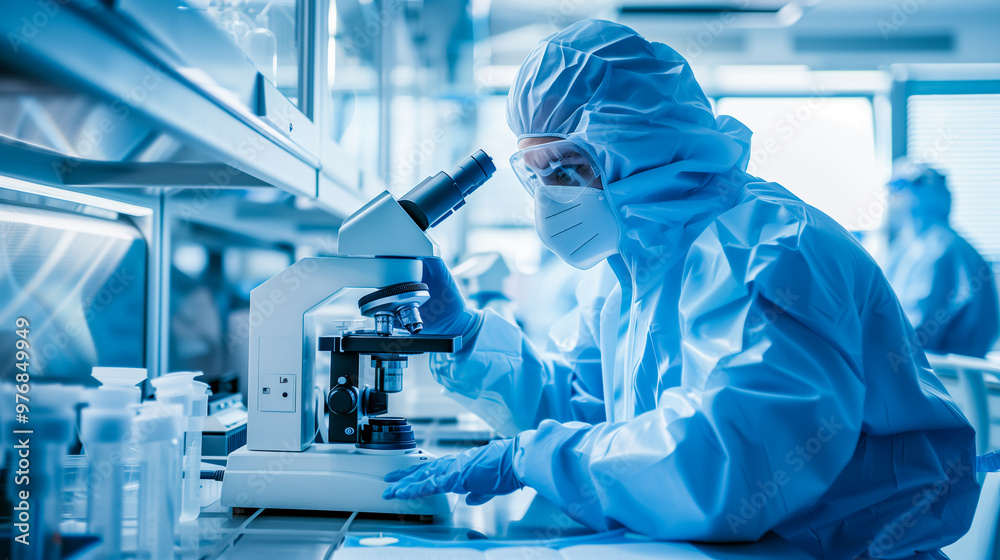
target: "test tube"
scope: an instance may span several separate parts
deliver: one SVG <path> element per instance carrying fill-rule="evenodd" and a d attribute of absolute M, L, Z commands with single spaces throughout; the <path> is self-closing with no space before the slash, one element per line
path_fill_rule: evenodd
<path fill-rule="evenodd" d="M 182 451 L 181 444 L 183 408 L 179 405 L 156 403 L 147 403 L 138 406 L 138 413 L 133 424 L 135 441 L 138 448 L 140 476 L 137 557 L 150 560 L 169 560 L 173 558 L 174 537 L 179 515 L 182 479 L 181 474 Z"/>
<path fill-rule="evenodd" d="M 179 405 L 183 407 L 184 420 L 183 451 L 184 449 L 182 495 L 179 513 L 179 521 L 186 522 L 195 520 L 200 512 L 200 482 L 202 432 L 207 411 L 208 385 L 194 380 L 202 372 L 173 372 L 152 380 L 155 390 L 157 402 L 162 403 Z"/>
<path fill-rule="evenodd" d="M 185 443 L 183 465 L 184 473 L 182 491 L 180 522 L 192 521 L 199 516 L 201 505 L 201 478 L 202 434 L 207 413 L 208 395 L 208 385 L 201 382 L 193 381 L 192 386 L 201 395 L 195 395 L 191 401 L 191 413 L 186 420 Z"/>
<path fill-rule="evenodd" d="M 81 412 L 81 437 L 88 462 L 87 491 L 87 516 L 88 532 L 99 536 L 103 539 L 98 553 L 101 558 L 115 560 L 121 556 L 122 540 L 125 463 L 129 450 L 129 442 L 134 412 L 128 409 L 132 394 L 129 388 L 106 386 L 89 392 L 89 406 Z"/>

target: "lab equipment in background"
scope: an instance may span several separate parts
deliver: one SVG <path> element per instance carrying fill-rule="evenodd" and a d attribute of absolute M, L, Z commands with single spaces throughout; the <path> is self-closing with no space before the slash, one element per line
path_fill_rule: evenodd
<path fill-rule="evenodd" d="M 12 529 L 15 540 L 20 534 L 28 534 L 26 546 L 12 546 L 11 555 L 12 560 L 38 560 L 61 557 L 60 509 L 62 496 L 63 468 L 73 430 L 76 406 L 81 391 L 81 387 L 38 383 L 31 386 L 28 419 L 26 423 L 11 424 L 4 427 L 4 431 L 31 430 L 25 437 L 30 438 L 30 454 L 24 460 L 29 461 L 29 474 L 20 476 L 12 472 L 8 477 L 8 494 L 12 503 Z"/>
<path fill-rule="evenodd" d="M 1000 365 L 984 359 L 954 354 L 941 355 L 927 352 L 926 356 L 930 365 L 959 408 L 976 430 L 977 453 L 983 454 L 998 448 L 991 444 L 993 423 L 990 417 L 989 404 L 989 390 L 987 389 L 986 378 L 1000 375 Z"/>
<path fill-rule="evenodd" d="M 202 372 L 172 372 L 150 381 L 155 389 L 156 402 L 163 404 L 174 404 L 182 407 L 184 429 L 183 442 L 183 478 L 180 509 L 178 521 L 184 522 L 196 519 L 200 511 L 200 476 L 202 449 L 202 432 L 207 414 L 208 394 L 208 385 L 193 379 L 202 375 Z"/>
<path fill-rule="evenodd" d="M 480 310 L 492 309 L 505 318 L 514 323 L 518 323 L 514 311 L 514 304 L 506 294 L 504 288 L 505 281 L 510 275 L 510 269 L 502 255 L 498 252 L 473 254 L 452 269 L 452 274 L 459 283 L 468 299 Z"/>
<path fill-rule="evenodd" d="M 242 401 L 241 395 L 235 394 L 227 395 L 213 395 L 209 398 L 208 411 L 202 434 L 202 456 L 207 457 L 224 457 L 246 444 L 247 424 L 247 410 Z"/>
<path fill-rule="evenodd" d="M 183 433 L 183 409 L 182 405 L 148 402 L 136 407 L 137 413 L 133 423 L 133 435 L 138 452 L 140 478 L 139 487 L 137 556 L 153 560 L 168 560 L 173 558 L 174 536 L 179 516 L 182 479 L 182 455 L 181 440 Z"/>
<path fill-rule="evenodd" d="M 297 12 L 299 7 L 297 2 L 248 2 L 240 0 L 223 0 L 215 2 L 187 2 L 196 9 L 204 9 L 231 41 L 243 51 L 253 64 L 255 68 L 294 103 L 298 102 L 297 81 L 299 77 L 299 67 L 295 51 Z"/>
<path fill-rule="evenodd" d="M 383 501 L 385 473 L 425 462 L 430 456 L 411 442 L 412 432 L 404 418 L 384 418 L 388 393 L 400 391 L 406 355 L 428 351 L 452 351 L 460 347 L 459 336 L 418 336 L 422 326 L 419 305 L 430 297 L 423 280 L 423 258 L 435 257 L 439 250 L 425 231 L 465 204 L 465 198 L 496 172 L 492 160 L 480 149 L 449 174 L 441 172 L 423 181 L 398 200 L 385 191 L 348 218 L 339 230 L 338 250 L 341 256 L 303 259 L 251 291 L 248 445 L 230 454 L 223 484 L 222 505 L 426 515 L 449 513 L 451 503 L 443 496 L 421 501 Z M 312 443 L 323 426 L 317 422 L 316 386 L 326 384 L 314 378 L 317 344 L 321 339 L 324 349 L 334 352 L 327 395 L 331 416 L 326 444 Z M 364 386 L 368 364 L 360 356 L 371 356 L 374 368 L 374 388 Z M 367 330 L 343 330 L 343 325 L 366 317 Z M 341 323 L 341 331 L 326 339 L 321 336 L 333 330 L 329 318 Z M 271 466 L 278 459 L 284 467 L 277 471 Z M 258 482 L 265 471 L 268 481 L 264 486 Z"/>
<path fill-rule="evenodd" d="M 129 442 L 135 410 L 128 405 L 133 404 L 133 387 L 104 386 L 88 391 L 88 406 L 81 411 L 81 438 L 87 458 L 87 532 L 101 537 L 100 557 L 107 559 L 120 558 L 122 551 L 123 508 L 125 477 L 125 464 L 129 457 Z"/>
<path fill-rule="evenodd" d="M 140 385 L 147 377 L 147 370 L 143 368 L 101 367 L 92 367 L 92 377 L 99 381 L 102 385 L 98 390 L 106 388 L 122 388 L 128 395 L 127 404 L 132 405 L 136 405 L 140 403 L 142 395 L 142 391 Z"/>

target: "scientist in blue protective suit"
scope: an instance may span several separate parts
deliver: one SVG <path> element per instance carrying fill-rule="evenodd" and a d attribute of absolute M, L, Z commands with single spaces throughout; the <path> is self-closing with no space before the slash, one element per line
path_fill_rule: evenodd
<path fill-rule="evenodd" d="M 580 522 L 598 531 L 622 527 L 662 540 L 749 541 L 773 531 L 816 558 L 944 558 L 938 549 L 967 532 L 980 492 L 974 472 L 974 431 L 930 370 L 897 299 L 877 264 L 842 226 L 779 186 L 746 174 L 751 131 L 731 117 L 716 117 L 684 58 L 663 44 L 649 42 L 625 26 L 594 20 L 577 23 L 541 42 L 522 65 L 508 98 L 508 122 L 520 141 L 511 165 L 535 199 L 537 232 L 547 247 L 571 265 L 584 269 L 606 259 L 618 280 L 612 291 L 575 311 L 576 332 L 554 342 L 553 352 L 540 353 L 517 327 L 494 314 L 469 311 L 440 260 L 426 260 L 425 279 L 434 298 L 422 307 L 427 332 L 462 335 L 465 349 L 434 372 L 439 383 L 512 438 L 389 475 L 385 498 L 414 498 L 440 492 L 468 493 L 469 504 L 529 486 Z"/>
<path fill-rule="evenodd" d="M 969 243 L 956 233 L 949 225 L 951 198 L 944 176 L 933 168 L 902 159 L 896 161 L 890 183 L 890 211 L 889 218 L 890 242 L 886 274 L 915 330 L 918 342 L 925 351 L 941 354 L 953 353 L 984 358 L 1000 334 L 1000 306 L 994 277 L 990 266 Z"/>

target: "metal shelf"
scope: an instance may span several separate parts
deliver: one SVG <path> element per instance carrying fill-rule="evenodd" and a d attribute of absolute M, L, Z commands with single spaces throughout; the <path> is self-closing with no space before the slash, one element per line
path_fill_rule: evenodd
<path fill-rule="evenodd" d="M 8 169 L 21 178 L 58 186 L 193 186 L 215 187 L 272 185 L 290 193 L 318 200 L 321 206 L 334 215 L 346 216 L 363 203 L 358 169 L 332 140 L 321 141 L 320 126 L 307 119 L 297 119 L 295 135 L 276 129 L 275 118 L 261 117 L 262 102 L 275 96 L 265 88 L 271 84 L 250 73 L 247 97 L 221 87 L 212 87 L 212 77 L 203 69 L 183 67 L 167 48 L 99 2 L 85 1 L 46 5 L 47 13 L 38 3 L 16 1 L 6 6 L 4 17 L 0 18 L 0 32 L 8 39 L 0 49 L 0 61 L 19 74 L 81 92 L 109 104 L 121 120 L 111 126 L 130 126 L 129 115 L 137 116 L 207 159 L 203 162 L 102 162 L 63 156 L 75 170 L 72 174 L 58 173 L 51 164 L 61 155 L 12 141 L 2 142 Z M 323 78 L 321 63 L 304 70 Z M 310 1 L 310 12 L 318 21 L 320 10 Z M 324 183 L 324 196 L 320 197 L 320 177 Z M 330 166 L 321 172 L 324 161 Z"/>

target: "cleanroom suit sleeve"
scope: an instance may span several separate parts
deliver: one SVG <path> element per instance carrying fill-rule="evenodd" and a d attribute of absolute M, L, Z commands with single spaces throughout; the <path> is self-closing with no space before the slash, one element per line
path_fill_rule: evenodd
<path fill-rule="evenodd" d="M 626 422 L 597 424 L 542 422 L 538 429 L 521 433 L 514 466 L 518 479 L 591 528 L 602 530 L 623 526 L 659 539 L 698 540 L 753 540 L 804 508 L 817 502 L 851 459 L 859 438 L 864 390 L 848 352 L 827 340 L 828 330 L 851 327 L 851 302 L 835 301 L 843 287 L 812 274 L 801 255 L 766 255 L 784 251 L 773 246 L 748 248 L 744 254 L 726 254 L 719 246 L 695 248 L 697 265 L 687 267 L 681 299 L 682 385 L 661 391 L 655 408 Z M 657 331 L 652 328 L 646 344 L 657 346 Z M 789 259 L 785 265 L 767 261 Z"/>
<path fill-rule="evenodd" d="M 591 423 L 603 421 L 605 416 L 600 354 L 597 338 L 600 309 L 598 305 L 603 299 L 595 304 L 579 306 L 553 328 L 548 350 L 543 352 L 534 346 L 521 329 L 490 310 L 485 313 L 482 326 L 471 345 L 450 359 L 438 360 L 431 369 L 435 379 L 445 387 L 447 394 L 473 411 L 504 435 L 512 436 L 521 430 L 534 428 L 544 419 L 563 421 L 577 420 Z"/>
<path fill-rule="evenodd" d="M 921 345 L 927 348 L 939 348 L 949 332 L 949 324 L 971 297 L 969 267 L 962 260 L 957 251 L 938 251 L 942 253 L 936 259 L 926 255 L 909 274 L 908 284 L 902 288 L 908 292 L 899 296 L 905 312 L 919 338 Z"/>

